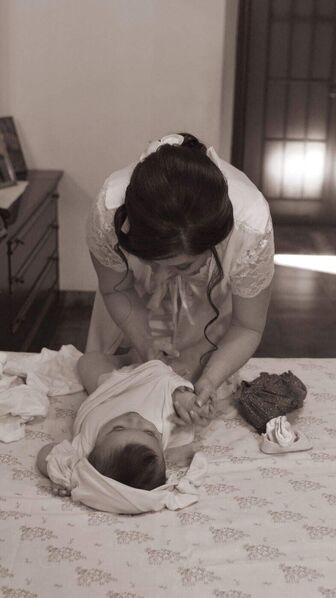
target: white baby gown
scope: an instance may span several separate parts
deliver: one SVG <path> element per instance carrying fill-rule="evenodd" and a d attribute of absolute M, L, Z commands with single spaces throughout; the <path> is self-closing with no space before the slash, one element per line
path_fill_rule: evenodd
<path fill-rule="evenodd" d="M 74 437 L 71 443 L 66 440 L 55 446 L 46 458 L 48 475 L 53 482 L 69 490 L 73 499 L 96 509 L 118 513 L 136 513 L 159 510 L 165 507 L 172 509 L 182 508 L 198 500 L 198 492 L 197 488 L 206 472 L 206 460 L 202 453 L 196 453 L 187 474 L 180 480 L 169 479 L 165 485 L 150 491 L 130 487 L 100 474 L 86 459 L 93 449 L 100 429 L 113 418 L 130 411 L 135 411 L 154 424 L 162 435 L 163 448 L 185 445 L 193 440 L 193 427 L 175 429 L 168 417 L 174 413 L 172 395 L 175 389 L 182 386 L 193 389 L 193 385 L 173 372 L 171 368 L 160 361 L 154 360 L 138 366 L 127 367 L 101 377 L 101 383 L 94 393 L 87 398 L 79 408 L 74 424 Z"/>
<path fill-rule="evenodd" d="M 168 419 L 174 412 L 172 394 L 179 387 L 187 387 L 193 390 L 193 384 L 178 375 L 168 366 L 158 360 L 153 360 L 140 365 L 127 367 L 100 376 L 98 388 L 83 402 L 78 411 L 74 423 L 74 437 L 80 436 L 81 449 L 85 457 L 92 450 L 99 432 L 103 425 L 112 419 L 125 413 L 134 411 L 155 425 L 162 437 L 163 449 L 187 444 L 193 440 L 193 426 L 177 427 Z"/>

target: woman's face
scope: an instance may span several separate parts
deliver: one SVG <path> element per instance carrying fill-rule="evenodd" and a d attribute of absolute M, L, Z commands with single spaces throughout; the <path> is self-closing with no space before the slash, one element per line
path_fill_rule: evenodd
<path fill-rule="evenodd" d="M 185 272 L 189 274 L 190 273 L 197 272 L 207 260 L 211 255 L 211 251 L 209 250 L 197 256 L 191 256 L 186 254 L 182 254 L 178 256 L 159 260 L 153 260 L 150 264 L 156 264 L 162 267 L 171 268 L 177 272 L 175 273 L 181 273 Z"/>

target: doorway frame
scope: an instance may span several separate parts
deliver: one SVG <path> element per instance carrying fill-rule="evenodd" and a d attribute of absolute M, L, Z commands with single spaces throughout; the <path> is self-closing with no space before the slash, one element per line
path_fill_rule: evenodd
<path fill-rule="evenodd" d="M 330 135 L 328 145 L 326 168 L 326 179 L 324 185 L 323 199 L 302 200 L 279 198 L 273 198 L 269 200 L 273 221 L 277 223 L 292 224 L 320 224 L 329 225 L 336 224 L 336 109 L 332 109 L 329 125 Z M 238 0 L 239 4 L 238 12 L 236 58 L 233 119 L 231 155 L 231 161 L 233 165 L 242 171 L 246 170 L 245 155 L 247 124 L 247 106 L 250 59 L 249 47 L 250 43 L 252 10 L 252 0 Z M 336 86 L 336 82 L 332 86 Z"/>

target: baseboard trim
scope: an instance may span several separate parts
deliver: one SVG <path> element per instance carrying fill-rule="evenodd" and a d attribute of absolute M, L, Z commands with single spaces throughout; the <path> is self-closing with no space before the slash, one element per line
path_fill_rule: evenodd
<path fill-rule="evenodd" d="M 63 291 L 59 291 L 59 304 L 64 307 L 69 308 L 77 306 L 92 307 L 94 301 L 95 295 L 95 291 L 67 291 L 61 290 Z"/>

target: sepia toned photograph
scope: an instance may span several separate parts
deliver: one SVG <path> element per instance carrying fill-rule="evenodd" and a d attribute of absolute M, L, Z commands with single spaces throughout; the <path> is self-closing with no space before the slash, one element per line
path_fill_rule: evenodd
<path fill-rule="evenodd" d="M 0 598 L 336 598 L 336 0 L 0 0 Z"/>
<path fill-rule="evenodd" d="M 14 170 L 8 154 L 4 139 L 0 132 L 0 189 L 6 187 L 16 184 L 16 179 Z"/>
<path fill-rule="evenodd" d="M 27 167 L 18 135 L 13 117 L 0 117 L 0 133 L 2 134 L 7 150 L 11 162 L 17 179 L 25 180 L 27 176 Z"/>

